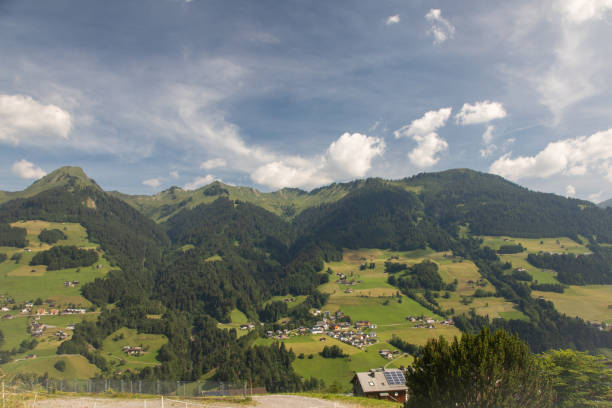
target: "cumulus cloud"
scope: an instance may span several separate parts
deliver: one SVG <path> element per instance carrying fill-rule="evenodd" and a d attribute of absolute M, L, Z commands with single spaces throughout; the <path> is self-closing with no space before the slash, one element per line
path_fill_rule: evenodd
<path fill-rule="evenodd" d="M 452 112 L 452 108 L 443 108 L 437 111 L 430 111 L 424 114 L 424 116 L 411 122 L 411 124 L 404 126 L 398 130 L 394 131 L 394 136 L 397 138 L 414 136 L 415 135 L 421 135 L 433 132 L 445 125 Z"/>
<path fill-rule="evenodd" d="M 322 173 L 322 166 L 318 166 L 314 163 L 304 163 L 303 165 L 281 161 L 276 161 L 264 165 L 256 169 L 251 176 L 252 180 L 259 184 L 277 189 L 287 187 L 312 187 L 318 185 L 329 183 L 333 180 Z"/>
<path fill-rule="evenodd" d="M 148 179 L 143 181 L 142 184 L 150 187 L 157 188 L 161 185 L 162 180 L 159 178 L 151 178 L 153 179 Z"/>
<path fill-rule="evenodd" d="M 428 31 L 428 34 L 433 36 L 434 40 L 434 44 L 441 44 L 448 40 L 453 38 L 455 30 L 455 27 L 446 19 L 442 17 L 440 9 L 430 9 L 424 18 L 430 23 L 430 27 Z"/>
<path fill-rule="evenodd" d="M 424 116 L 411 122 L 411 124 L 402 127 L 394 132 L 395 138 L 410 137 L 418 144 L 408 155 L 411 162 L 419 168 L 431 167 L 439 161 L 438 153 L 445 151 L 448 147 L 448 143 L 435 132 L 446 124 L 452 112 L 452 108 L 443 108 L 437 111 L 430 111 L 424 114 Z"/>
<path fill-rule="evenodd" d="M 209 170 L 215 168 L 225 167 L 227 164 L 226 160 L 222 158 L 213 158 L 215 159 L 210 159 L 201 163 L 200 168 L 202 169 Z"/>
<path fill-rule="evenodd" d="M 570 184 L 571 185 L 567 185 L 566 190 L 566 195 L 569 197 L 574 197 L 576 194 L 576 190 L 574 186 Z"/>
<path fill-rule="evenodd" d="M 524 178 L 546 178 L 556 175 L 573 175 L 602 174 L 612 183 L 612 128 L 608 130 L 596 133 L 590 136 L 583 136 L 572 139 L 566 139 L 550 143 L 541 151 L 534 156 L 520 156 L 515 158 L 511 158 L 511 152 L 502 156 L 491 165 L 490 172 L 494 173 L 515 181 Z"/>
<path fill-rule="evenodd" d="M 386 22 L 387 25 L 391 25 L 396 24 L 400 22 L 400 18 L 399 14 L 389 16 Z"/>
<path fill-rule="evenodd" d="M 437 154 L 448 149 L 448 143 L 436 133 L 434 132 L 424 135 L 416 135 L 412 138 L 417 142 L 417 146 L 408 155 L 410 161 L 418 167 L 423 168 L 430 167 L 436 164 L 439 160 Z"/>
<path fill-rule="evenodd" d="M 504 118 L 507 114 L 502 104 L 498 102 L 485 101 L 477 102 L 473 105 L 465 102 L 459 113 L 456 114 L 455 117 L 457 124 L 462 125 L 478 124 L 492 121 L 492 120 Z"/>
<path fill-rule="evenodd" d="M 332 168 L 336 170 L 341 174 L 351 177 L 363 177 L 371 167 L 371 163 L 374 158 L 383 154 L 385 150 L 385 143 L 382 139 L 357 133 L 350 134 L 345 132 L 340 138 L 332 143 L 327 151 L 328 160 Z"/>
<path fill-rule="evenodd" d="M 259 184 L 274 188 L 293 187 L 309 188 L 329 183 L 336 179 L 364 177 L 370 169 L 375 158 L 384 154 L 385 150 L 384 140 L 358 133 L 344 133 L 338 139 L 331 143 L 327 150 L 323 154 L 307 159 L 299 157 L 288 157 L 270 162 L 257 168 L 251 175 L 252 180 Z"/>
<path fill-rule="evenodd" d="M 47 105 L 41 103 L 28 96 L 22 95 L 8 95 L 0 94 L 0 140 L 17 144 L 32 139 L 37 139 L 46 138 L 50 136 L 67 139 L 72 127 L 72 121 L 69 113 L 57 106 L 51 104 Z"/>
<path fill-rule="evenodd" d="M 195 190 L 199 188 L 209 184 L 216 180 L 212 175 L 209 174 L 205 176 L 199 176 L 190 182 L 184 185 L 183 189 L 186 190 Z"/>
<path fill-rule="evenodd" d="M 44 177 L 47 173 L 39 167 L 36 167 L 35 164 L 24 159 L 15 162 L 12 167 L 12 172 L 19 177 L 23 179 L 38 179 Z"/>

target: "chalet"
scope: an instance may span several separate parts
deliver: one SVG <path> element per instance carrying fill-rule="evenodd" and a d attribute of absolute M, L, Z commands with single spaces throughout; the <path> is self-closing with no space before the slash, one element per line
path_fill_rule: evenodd
<path fill-rule="evenodd" d="M 123 352 L 129 355 L 139 355 L 143 353 L 142 347 L 137 346 L 133 347 L 128 345 L 123 347 Z"/>
<path fill-rule="evenodd" d="M 2 307 L 0 310 L 1 311 L 5 312 L 11 310 L 7 307 Z"/>
<path fill-rule="evenodd" d="M 356 328 L 367 327 L 371 324 L 370 323 L 369 321 L 357 321 L 355 324 L 355 326 Z"/>
<path fill-rule="evenodd" d="M 402 371 L 397 369 L 379 369 L 372 369 L 368 372 L 360 372 L 356 373 L 351 381 L 353 385 L 353 395 L 376 399 L 383 399 L 393 401 L 399 403 L 403 403 L 407 401 L 408 397 L 408 389 L 406 385 L 406 381 Z"/>
<path fill-rule="evenodd" d="M 384 358 L 392 358 L 392 352 L 390 350 L 386 349 L 381 349 L 379 352 L 380 355 Z"/>
<path fill-rule="evenodd" d="M 14 317 L 14 316 L 10 314 L 6 314 L 2 316 L 2 319 L 9 320 L 9 319 L 13 319 Z"/>
<path fill-rule="evenodd" d="M 317 326 L 315 326 L 310 329 L 311 334 L 323 334 L 324 332 L 324 331 L 323 327 Z"/>

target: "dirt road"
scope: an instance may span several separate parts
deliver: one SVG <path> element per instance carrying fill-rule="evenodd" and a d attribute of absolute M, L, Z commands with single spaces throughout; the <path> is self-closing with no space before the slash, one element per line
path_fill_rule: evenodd
<path fill-rule="evenodd" d="M 90 398 L 86 397 L 72 398 L 64 398 L 50 399 L 34 402 L 32 401 L 26 402 L 26 407 L 39 408 L 180 408 L 196 408 L 200 407 L 213 408 L 249 407 L 266 408 L 354 408 L 357 406 L 348 404 L 300 396 L 282 395 L 253 396 L 253 404 L 236 404 L 207 401 L 186 400 L 171 398 L 164 398 L 163 403 L 161 398 L 153 399 L 126 399 L 104 398 Z"/>

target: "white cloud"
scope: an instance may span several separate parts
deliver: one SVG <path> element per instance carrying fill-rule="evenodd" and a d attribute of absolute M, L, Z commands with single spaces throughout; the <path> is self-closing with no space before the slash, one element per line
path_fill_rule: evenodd
<path fill-rule="evenodd" d="M 15 162 L 12 167 L 12 172 L 18 176 L 23 179 L 38 179 L 44 177 L 47 173 L 39 167 L 35 167 L 35 164 L 28 161 L 24 159 Z"/>
<path fill-rule="evenodd" d="M 566 190 L 566 195 L 569 197 L 574 197 L 576 194 L 576 190 L 574 186 L 570 184 L 571 185 L 567 185 Z"/>
<path fill-rule="evenodd" d="M 408 154 L 410 161 L 418 167 L 421 168 L 431 167 L 439 161 L 438 153 L 445 151 L 448 147 L 448 143 L 436 133 L 438 129 L 445 125 L 452 112 L 452 108 L 443 108 L 437 111 L 430 111 L 424 114 L 424 116 L 411 122 L 411 124 L 402 127 L 394 132 L 395 138 L 410 137 L 417 142 L 417 146 Z"/>
<path fill-rule="evenodd" d="M 491 125 L 489 125 L 486 130 L 483 134 L 482 136 L 484 144 L 488 145 L 491 144 L 494 137 L 493 132 L 495 130 L 495 126 Z"/>
<path fill-rule="evenodd" d="M 448 149 L 448 143 L 436 133 L 434 132 L 424 135 L 416 135 L 412 138 L 417 142 L 417 146 L 408 155 L 410 161 L 418 167 L 423 168 L 430 167 L 436 164 L 439 160 L 437 154 Z"/>
<path fill-rule="evenodd" d="M 200 168 L 202 169 L 209 170 L 215 168 L 226 167 L 227 163 L 225 159 L 221 158 L 213 158 L 215 159 L 210 159 L 201 163 Z"/>
<path fill-rule="evenodd" d="M 173 178 L 178 179 L 179 177 L 179 172 L 177 170 L 173 170 L 169 172 L 169 175 Z"/>
<path fill-rule="evenodd" d="M 189 183 L 185 184 L 183 188 L 185 190 L 195 190 L 199 188 L 209 184 L 216 180 L 211 174 L 204 176 L 199 176 L 197 177 Z"/>
<path fill-rule="evenodd" d="M 452 108 L 443 108 L 437 111 L 428 111 L 422 118 L 412 121 L 410 125 L 407 125 L 393 132 L 396 138 L 404 137 L 408 137 L 416 135 L 422 135 L 433 132 L 445 125 L 452 112 Z"/>
<path fill-rule="evenodd" d="M 612 128 L 606 131 L 598 132 L 590 136 L 583 136 L 572 139 L 566 139 L 550 143 L 541 151 L 534 156 L 523 156 L 512 158 L 510 153 L 505 154 L 493 163 L 490 168 L 491 172 L 513 180 L 518 180 L 524 178 L 546 178 L 556 175 L 577 175 L 604 174 L 608 178 L 612 164 Z M 612 183 L 612 176 L 608 179 Z"/>
<path fill-rule="evenodd" d="M 563 17 L 569 22 L 579 24 L 594 19 L 603 19 L 612 8 L 612 0 L 561 0 L 559 3 Z"/>
<path fill-rule="evenodd" d="M 148 179 L 143 181 L 142 184 L 150 187 L 157 188 L 161 185 L 162 180 L 159 178 L 151 178 L 153 179 Z"/>
<path fill-rule="evenodd" d="M 430 24 L 430 28 L 427 33 L 434 37 L 434 44 L 441 44 L 448 40 L 453 38 L 455 30 L 455 27 L 446 19 L 442 17 L 440 9 L 430 9 L 430 11 L 426 14 L 425 18 Z"/>
<path fill-rule="evenodd" d="M 55 105 L 45 105 L 25 95 L 4 95 L 0 94 L 0 141 L 5 141 L 17 144 L 32 139 L 43 139 L 51 136 L 58 137 L 67 139 L 73 124 L 69 113 Z"/>
<path fill-rule="evenodd" d="M 455 117 L 457 124 L 464 125 L 477 124 L 489 122 L 496 119 L 504 118 L 507 114 L 502 104 L 498 102 L 485 101 L 477 102 L 473 105 L 465 102 L 459 113 L 456 114 Z"/>
<path fill-rule="evenodd" d="M 497 146 L 492 143 L 494 136 L 493 132 L 495 131 L 495 126 L 489 125 L 486 130 L 483 134 L 482 137 L 485 148 L 480 150 L 481 157 L 486 157 L 490 156 L 493 152 L 497 150 Z"/>
<path fill-rule="evenodd" d="M 591 194 L 588 197 L 589 201 L 591 201 L 595 203 L 599 203 L 602 201 L 602 197 L 603 191 L 599 191 L 599 192 Z"/>
<path fill-rule="evenodd" d="M 294 165 L 281 161 L 276 161 L 264 165 L 256 169 L 251 176 L 252 180 L 259 184 L 277 189 L 287 187 L 313 187 L 317 185 L 326 184 L 333 180 L 320 173 L 323 168 L 315 165 L 308 165 L 304 166 Z"/>
<path fill-rule="evenodd" d="M 396 24 L 400 22 L 400 18 L 399 14 L 389 16 L 386 22 L 386 25 L 391 25 Z"/>
<path fill-rule="evenodd" d="M 259 184 L 274 188 L 295 187 L 310 188 L 326 184 L 338 179 L 361 177 L 365 176 L 370 169 L 373 161 L 376 157 L 384 155 L 385 149 L 385 143 L 382 139 L 357 133 L 344 133 L 336 141 L 332 142 L 327 150 L 323 154 L 307 159 L 299 157 L 287 157 L 267 163 L 257 168 L 251 175 L 252 180 Z"/>
<path fill-rule="evenodd" d="M 357 133 L 352 134 L 344 133 L 340 138 L 332 143 L 327 151 L 327 156 L 332 167 L 338 170 L 339 173 L 351 177 L 363 177 L 371 167 L 371 162 L 375 157 L 383 155 L 385 150 L 385 144 L 382 139 Z"/>
<path fill-rule="evenodd" d="M 553 117 L 553 125 L 560 124 L 568 108 L 606 91 L 610 70 L 609 60 L 612 54 L 606 40 L 610 35 L 609 19 L 612 9 L 612 0 L 546 0 L 517 7 L 516 20 L 512 22 L 511 41 L 514 47 L 509 53 L 514 56 L 507 70 L 511 77 L 519 78 L 521 82 L 515 83 L 511 80 L 510 86 L 536 90 L 540 103 L 549 109 Z"/>

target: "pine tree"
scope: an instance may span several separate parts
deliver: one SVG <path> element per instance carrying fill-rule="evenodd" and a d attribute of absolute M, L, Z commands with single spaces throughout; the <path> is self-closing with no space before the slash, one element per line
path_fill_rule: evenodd
<path fill-rule="evenodd" d="M 417 407 L 511 407 L 551 407 L 552 395 L 550 381 L 543 368 L 542 363 L 529 351 L 528 346 L 515 337 L 500 329 L 493 334 L 486 327 L 477 336 L 465 332 L 459 341 L 456 337 L 450 344 L 443 337 L 432 339 L 423 347 L 421 356 L 416 359 L 407 380 L 411 393 L 410 406 Z"/>

